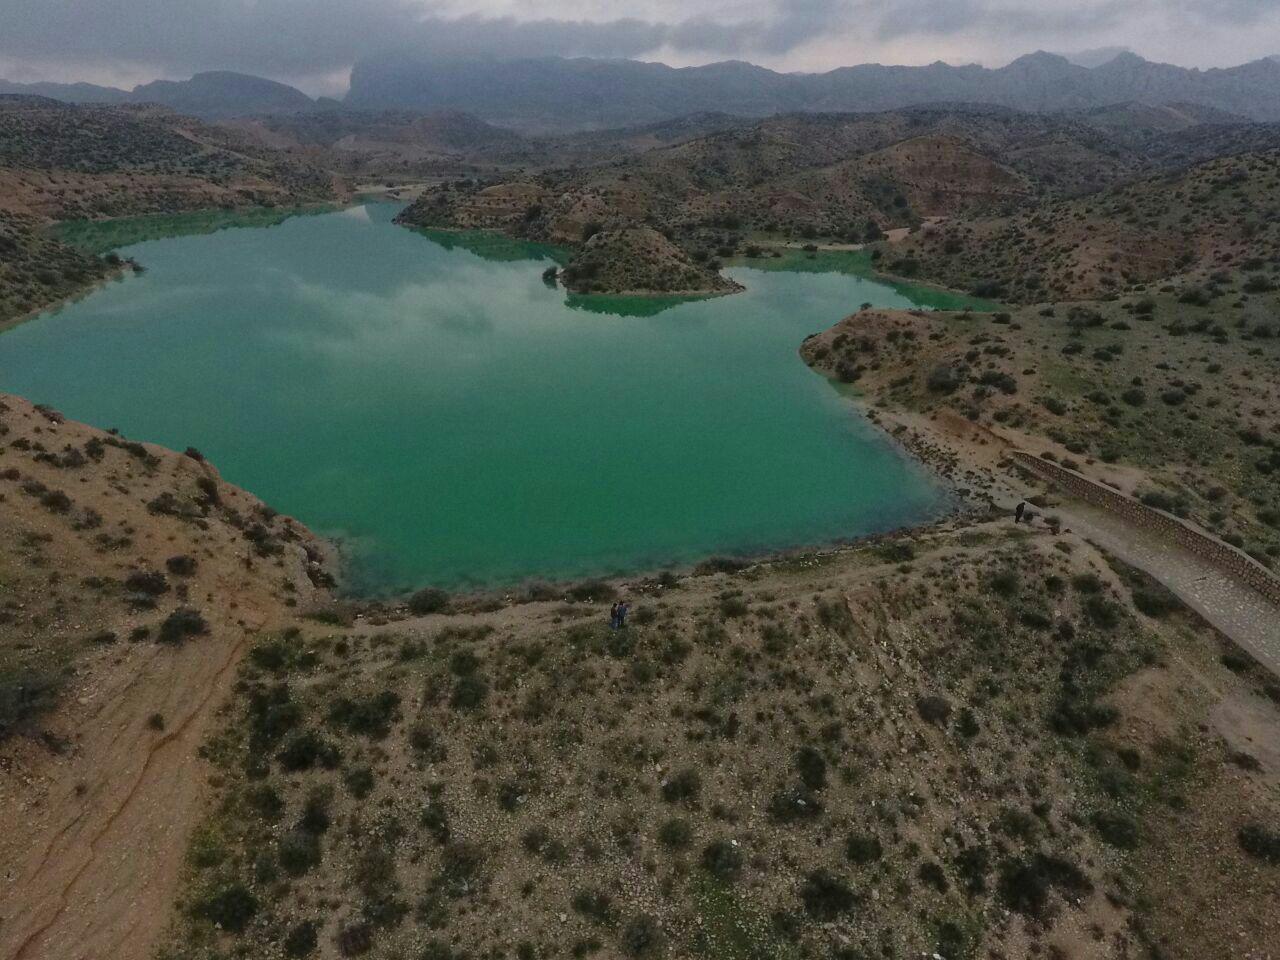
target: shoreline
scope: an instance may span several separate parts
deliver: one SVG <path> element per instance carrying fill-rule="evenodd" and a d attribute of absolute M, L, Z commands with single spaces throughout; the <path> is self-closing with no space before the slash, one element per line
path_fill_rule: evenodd
<path fill-rule="evenodd" d="M 117 267 L 112 268 L 109 272 L 87 284 L 31 310 L 6 319 L 0 319 L 0 334 L 48 314 L 55 313 L 70 304 L 85 298 L 112 283 L 119 282 L 127 278 L 127 274 L 136 274 L 135 268 L 123 260 Z"/>

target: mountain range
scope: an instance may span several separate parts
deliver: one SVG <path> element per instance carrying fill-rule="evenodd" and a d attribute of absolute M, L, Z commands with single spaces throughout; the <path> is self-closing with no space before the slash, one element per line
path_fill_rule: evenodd
<path fill-rule="evenodd" d="M 198 73 L 186 81 L 159 80 L 138 86 L 129 91 L 86 83 L 43 83 L 23 84 L 0 80 L 0 94 L 34 95 L 75 103 L 100 103 L 111 104 L 150 103 L 162 105 L 182 113 L 207 119 L 263 114 L 286 114 L 311 111 L 318 108 L 317 102 L 294 87 L 261 77 L 227 71 Z"/>
<path fill-rule="evenodd" d="M 248 75 L 223 71 L 198 74 L 187 81 L 156 81 L 128 91 L 89 84 L 15 84 L 0 80 L 0 93 L 34 94 L 73 102 L 156 103 L 209 120 L 238 116 L 298 114 L 344 108 L 361 110 L 464 111 L 489 122 L 528 132 L 565 132 L 662 121 L 697 112 L 720 112 L 753 118 L 791 112 L 877 111 L 924 104 L 967 103 L 998 105 L 1031 112 L 1082 110 L 1129 102 L 1157 105 L 1177 103 L 1222 111 L 1259 121 L 1280 121 L 1280 59 L 1269 57 L 1231 68 L 1202 70 L 1152 62 L 1123 50 L 1095 66 L 1083 66 L 1063 56 L 1042 52 L 1026 55 L 1001 68 L 935 63 L 924 66 L 859 65 L 816 74 L 780 73 L 737 60 L 687 68 L 630 60 L 544 58 L 508 60 L 476 59 L 425 59 L 391 53 L 356 62 L 345 100 L 313 99 L 287 84 Z"/>
<path fill-rule="evenodd" d="M 1150 62 L 1125 51 L 1091 70 L 1060 56 L 1038 51 L 995 70 L 975 65 L 886 66 L 873 64 L 841 68 L 822 74 L 783 74 L 739 61 L 684 68 L 627 60 L 559 59 L 552 58 L 502 61 L 427 61 L 395 55 L 360 61 L 353 69 L 346 106 L 426 110 L 461 109 L 492 122 L 524 129 L 566 129 L 656 121 L 701 111 L 717 111 L 752 117 L 799 111 L 821 112 L 876 111 L 917 105 L 961 102 L 999 105 L 1032 112 L 1076 110 L 1132 101 L 1156 104 L 1180 102 L 1218 109 L 1256 120 L 1280 121 L 1280 61 L 1264 59 L 1228 69 L 1197 70 Z"/>

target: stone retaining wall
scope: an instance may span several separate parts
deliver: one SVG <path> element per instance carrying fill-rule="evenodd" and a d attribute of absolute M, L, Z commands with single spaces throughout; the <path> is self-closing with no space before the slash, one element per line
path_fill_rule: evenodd
<path fill-rule="evenodd" d="M 1191 524 L 1090 479 L 1076 472 L 1024 451 L 1013 451 L 1010 455 L 1013 460 L 1074 496 L 1101 507 L 1141 527 L 1156 531 L 1218 566 L 1240 581 L 1246 583 L 1273 602 L 1280 604 L 1280 578 L 1241 551 L 1209 535 Z"/>

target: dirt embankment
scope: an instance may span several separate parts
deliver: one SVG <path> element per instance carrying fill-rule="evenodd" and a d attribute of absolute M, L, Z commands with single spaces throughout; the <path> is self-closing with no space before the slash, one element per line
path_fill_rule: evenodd
<path fill-rule="evenodd" d="M 18 398 L 1 396 L 0 412 L 0 580 L 4 585 L 0 625 L 0 822 L 23 826 L 0 835 L 0 955 L 23 960 L 56 957 L 147 958 L 169 920 L 174 890 L 191 827 L 201 814 L 208 771 L 199 753 L 246 644 L 256 632 L 278 626 L 328 595 L 323 546 L 304 528 L 227 483 L 193 450 L 186 456 L 76 424 Z"/>

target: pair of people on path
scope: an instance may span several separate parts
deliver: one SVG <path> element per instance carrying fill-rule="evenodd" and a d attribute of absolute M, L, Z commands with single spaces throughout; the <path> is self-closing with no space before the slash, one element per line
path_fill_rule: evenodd
<path fill-rule="evenodd" d="M 612 629 L 616 629 L 625 627 L 626 617 L 630 609 L 630 605 L 626 600 L 612 604 L 610 625 Z"/>

